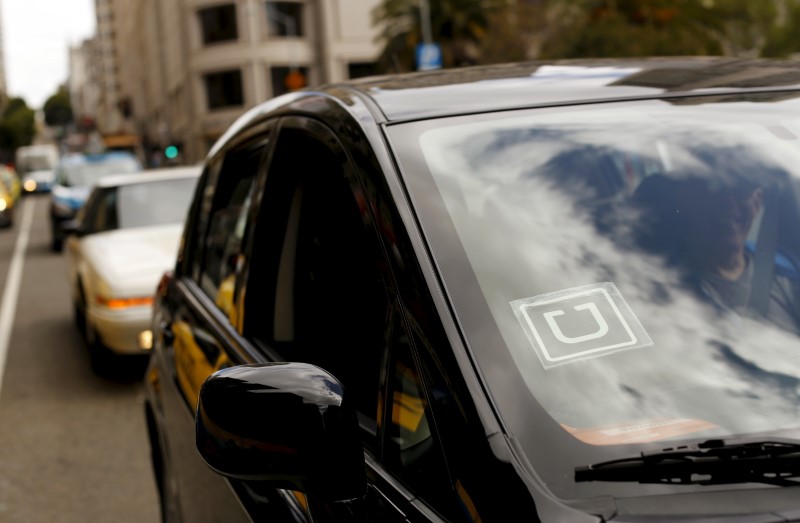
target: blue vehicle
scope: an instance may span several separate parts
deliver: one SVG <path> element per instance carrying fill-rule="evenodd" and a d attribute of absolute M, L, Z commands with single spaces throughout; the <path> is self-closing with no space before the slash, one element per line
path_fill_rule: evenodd
<path fill-rule="evenodd" d="M 61 227 L 61 223 L 73 219 L 86 200 L 93 185 L 104 176 L 118 174 L 137 172 L 142 170 L 142 165 L 136 156 L 130 153 L 117 151 L 98 154 L 79 154 L 67 156 L 62 158 L 56 170 L 55 180 L 51 193 L 50 215 L 51 221 L 51 249 L 56 252 L 60 252 L 63 247 L 64 236 Z"/>

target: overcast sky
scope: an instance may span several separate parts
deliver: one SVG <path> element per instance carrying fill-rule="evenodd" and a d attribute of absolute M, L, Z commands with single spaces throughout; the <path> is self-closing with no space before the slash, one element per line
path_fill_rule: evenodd
<path fill-rule="evenodd" d="M 0 0 L 6 78 L 10 96 L 22 96 L 31 108 L 41 108 L 46 100 L 68 76 L 68 47 L 92 35 L 95 29 L 94 0 Z"/>

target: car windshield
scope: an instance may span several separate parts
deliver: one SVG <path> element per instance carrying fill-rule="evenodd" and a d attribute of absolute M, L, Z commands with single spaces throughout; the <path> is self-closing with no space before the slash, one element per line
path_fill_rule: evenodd
<path fill-rule="evenodd" d="M 102 177 L 113 174 L 122 174 L 136 172 L 142 169 L 139 163 L 135 158 L 120 157 L 100 160 L 91 160 L 79 163 L 62 165 L 59 170 L 58 179 L 61 184 L 68 186 L 74 186 L 79 187 L 92 185 Z"/>
<path fill-rule="evenodd" d="M 389 127 L 388 131 L 455 313 L 501 417 L 547 485 L 565 499 L 705 487 L 573 482 L 575 467 L 692 441 L 745 436 L 798 438 L 800 394 L 800 108 L 796 93 L 732 98 L 722 96 L 518 111 L 411 123 Z"/>
<path fill-rule="evenodd" d="M 197 178 L 184 178 L 145 183 L 120 186 L 116 192 L 116 208 L 118 229 L 130 228 L 164 224 L 183 223 L 192 198 Z"/>
<path fill-rule="evenodd" d="M 40 170 L 53 169 L 53 164 L 52 157 L 45 155 L 29 155 L 24 158 L 24 162 L 21 171 L 26 172 Z"/>

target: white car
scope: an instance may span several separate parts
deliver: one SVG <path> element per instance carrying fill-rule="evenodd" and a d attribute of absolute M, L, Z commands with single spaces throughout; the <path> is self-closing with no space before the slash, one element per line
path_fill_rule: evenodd
<path fill-rule="evenodd" d="M 160 277 L 174 266 L 185 219 L 200 172 L 200 167 L 176 167 L 165 169 L 155 169 L 132 174 L 106 176 L 95 184 L 86 203 L 74 221 L 63 223 L 64 232 L 68 235 L 65 255 L 76 323 L 84 335 L 96 370 L 106 366 L 115 355 L 148 354 L 152 340 L 150 328 L 153 297 Z"/>

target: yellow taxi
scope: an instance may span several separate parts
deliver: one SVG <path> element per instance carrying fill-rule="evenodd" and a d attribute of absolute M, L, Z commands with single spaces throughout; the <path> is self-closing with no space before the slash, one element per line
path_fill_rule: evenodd
<path fill-rule="evenodd" d="M 16 201 L 11 192 L 4 183 L 0 183 L 0 227 L 10 227 L 13 223 L 13 214 L 15 203 Z"/>

